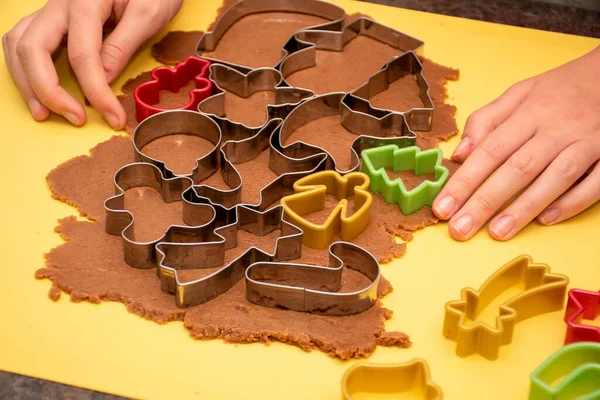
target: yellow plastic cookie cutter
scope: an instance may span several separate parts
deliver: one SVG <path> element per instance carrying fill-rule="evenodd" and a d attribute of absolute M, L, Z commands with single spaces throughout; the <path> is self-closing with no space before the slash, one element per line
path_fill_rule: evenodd
<path fill-rule="evenodd" d="M 358 363 L 349 368 L 344 374 L 341 382 L 343 399 L 350 400 L 361 398 L 369 398 L 376 394 L 383 395 L 394 395 L 409 392 L 418 391 L 424 400 L 443 400 L 443 394 L 442 389 L 432 381 L 428 364 L 424 359 L 414 359 L 405 363 L 397 364 Z"/>
<path fill-rule="evenodd" d="M 461 293 L 461 300 L 448 302 L 445 307 L 445 318 L 442 332 L 446 338 L 457 342 L 456 352 L 459 357 L 465 357 L 477 353 L 490 360 L 497 360 L 500 347 L 511 343 L 516 323 L 538 315 L 561 310 L 564 306 L 569 278 L 563 275 L 550 273 L 550 269 L 547 265 L 534 263 L 530 256 L 522 255 L 507 263 L 486 280 L 478 292 L 471 288 L 464 288 Z M 517 285 L 522 285 L 523 291 L 504 302 L 500 307 L 495 326 L 476 320 L 481 312 L 499 295 Z"/>
<path fill-rule="evenodd" d="M 359 172 L 349 173 L 343 176 L 336 171 L 326 170 L 304 177 L 294 183 L 294 194 L 282 198 L 280 202 L 284 209 L 284 218 L 304 231 L 303 244 L 313 249 L 325 249 L 332 241 L 336 232 L 340 232 L 341 240 L 349 241 L 357 237 L 366 227 L 370 220 L 370 210 L 372 203 L 372 195 L 367 190 L 370 184 L 370 179 L 366 174 Z M 324 209 L 328 194 L 333 195 L 338 199 L 338 203 L 322 224 L 313 223 L 305 219 L 305 215 Z M 347 198 L 354 195 L 354 213 L 348 216 L 349 206 Z"/>

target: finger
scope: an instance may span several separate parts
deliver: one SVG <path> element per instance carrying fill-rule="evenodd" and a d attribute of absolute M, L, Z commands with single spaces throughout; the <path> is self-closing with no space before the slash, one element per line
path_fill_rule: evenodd
<path fill-rule="evenodd" d="M 506 240 L 511 238 L 528 224 L 550 204 L 573 185 L 599 157 L 598 151 L 588 143 L 577 142 L 564 149 L 532 185 L 516 200 L 496 217 L 490 223 L 489 231 L 492 237 L 498 240 Z"/>
<path fill-rule="evenodd" d="M 105 21 L 110 15 L 110 9 L 102 2 L 89 0 L 74 2 L 70 9 L 69 18 L 69 30 L 68 53 L 70 63 L 86 97 L 94 108 L 98 110 L 113 129 L 122 129 L 126 120 L 125 111 L 109 86 L 100 56 L 102 41 L 102 27 Z"/>
<path fill-rule="evenodd" d="M 516 194 L 534 180 L 552 161 L 563 149 L 561 141 L 555 140 L 550 136 L 542 135 L 536 135 L 511 156 L 474 194 L 452 218 L 449 223 L 450 235 L 457 240 L 466 240 L 473 236 L 498 210 Z"/>
<path fill-rule="evenodd" d="M 82 105 L 78 102 L 65 90 L 60 86 L 58 76 L 52 60 L 51 54 L 60 46 L 62 39 L 67 32 L 66 5 L 60 2 L 55 2 L 47 4 L 31 22 L 23 34 L 17 45 L 16 51 L 28 81 L 40 102 L 52 111 L 63 116 L 73 124 L 77 126 L 82 125 L 85 121 L 85 111 Z"/>
<path fill-rule="evenodd" d="M 488 135 L 465 162 L 449 180 L 433 203 L 433 210 L 437 217 L 444 220 L 450 219 L 463 205 L 467 200 L 484 181 L 519 148 L 533 136 L 534 132 L 533 120 L 528 114 L 526 110 L 519 109 L 514 113 L 492 133 Z"/>
<path fill-rule="evenodd" d="M 530 79 L 513 85 L 495 100 L 474 112 L 467 119 L 461 141 L 453 153 L 451 158 L 456 161 L 463 162 L 475 148 L 488 135 L 508 119 L 508 118 L 523 102 L 526 98 L 533 85 L 533 80 Z"/>
<path fill-rule="evenodd" d="M 18 41 L 22 36 L 25 30 L 38 13 L 38 11 L 20 20 L 11 31 L 4 35 L 2 41 L 4 52 L 5 61 L 8 69 L 21 95 L 27 103 L 34 119 L 38 121 L 42 121 L 48 118 L 50 114 L 49 109 L 41 104 L 30 85 L 27 78 L 16 51 Z"/>
<path fill-rule="evenodd" d="M 139 0 L 130 2 L 112 33 L 107 37 L 102 46 L 101 53 L 101 57 L 104 69 L 107 73 L 108 81 L 111 82 L 116 78 L 126 65 L 129 60 L 141 45 L 149 38 L 164 28 L 177 12 L 181 4 L 180 2 L 170 2 L 179 4 L 169 8 L 159 2 L 140 1 Z M 139 23 L 144 20 L 144 24 Z"/>
<path fill-rule="evenodd" d="M 600 164 L 599 162 L 589 175 L 580 183 L 564 194 L 549 206 L 538 216 L 537 220 L 544 225 L 553 225 L 570 218 L 580 213 L 600 200 Z"/>

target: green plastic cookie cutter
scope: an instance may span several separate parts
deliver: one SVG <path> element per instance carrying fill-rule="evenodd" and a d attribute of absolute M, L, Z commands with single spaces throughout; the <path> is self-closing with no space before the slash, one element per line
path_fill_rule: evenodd
<path fill-rule="evenodd" d="M 362 151 L 362 171 L 371 178 L 370 190 L 381 194 L 388 204 L 396 203 L 404 215 L 410 215 L 425 206 L 430 206 L 445 184 L 449 176 L 449 170 L 442 165 L 442 153 L 440 149 L 435 148 L 422 151 L 416 146 L 401 148 L 395 145 L 387 145 L 368 149 Z M 385 168 L 389 168 L 396 172 L 401 172 L 413 170 L 417 176 L 434 172 L 435 181 L 426 180 L 411 190 L 407 190 L 400 177 L 391 181 Z"/>
<path fill-rule="evenodd" d="M 529 400 L 600 400 L 600 343 L 592 342 L 577 342 L 563 347 L 551 356 L 530 375 L 531 382 Z"/>

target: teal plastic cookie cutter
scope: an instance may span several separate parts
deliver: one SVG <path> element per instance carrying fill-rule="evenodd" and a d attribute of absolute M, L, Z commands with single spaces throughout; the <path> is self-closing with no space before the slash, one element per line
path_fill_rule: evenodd
<path fill-rule="evenodd" d="M 600 400 L 600 343 L 592 342 L 579 342 L 565 346 L 552 355 L 531 374 L 531 382 L 529 400 Z"/>
<path fill-rule="evenodd" d="M 361 154 L 362 160 L 362 171 L 369 176 L 371 181 L 370 188 L 372 192 L 380 193 L 388 204 L 396 203 L 404 215 L 410 215 L 425 206 L 430 206 L 445 184 L 449 176 L 449 170 L 442 165 L 442 153 L 440 149 L 435 148 L 422 151 L 416 146 L 401 148 L 395 145 L 385 145 L 364 150 Z M 430 173 L 434 173 L 435 181 L 426 180 L 411 190 L 407 190 L 402 180 L 398 178 L 391 180 L 385 168 L 391 169 L 395 172 L 401 172 L 413 170 L 416 176 Z"/>

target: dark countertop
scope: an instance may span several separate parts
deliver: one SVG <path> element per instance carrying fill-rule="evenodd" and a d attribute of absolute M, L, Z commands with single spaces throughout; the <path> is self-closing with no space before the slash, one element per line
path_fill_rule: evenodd
<path fill-rule="evenodd" d="M 491 22 L 600 38 L 600 0 L 542 0 L 538 1 L 524 0 L 361 0 L 369 2 L 441 14 Z M 60 384 L 0 371 L 0 399 L 7 400 L 25 400 L 34 399 L 38 400 L 55 399 L 90 400 L 119 400 L 124 398 Z M 564 2 L 578 6 L 567 6 L 559 4 Z"/>

